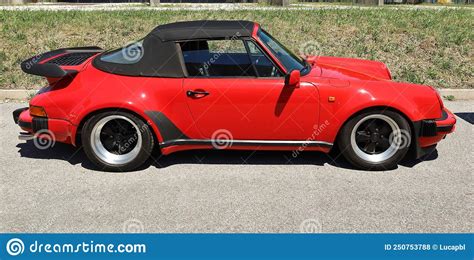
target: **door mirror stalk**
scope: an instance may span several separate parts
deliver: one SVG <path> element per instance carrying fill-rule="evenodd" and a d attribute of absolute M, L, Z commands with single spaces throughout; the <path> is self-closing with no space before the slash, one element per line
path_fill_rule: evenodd
<path fill-rule="evenodd" d="M 300 84 L 300 71 L 298 70 L 293 70 L 285 76 L 285 86 L 290 86 L 295 88 L 299 88 Z"/>

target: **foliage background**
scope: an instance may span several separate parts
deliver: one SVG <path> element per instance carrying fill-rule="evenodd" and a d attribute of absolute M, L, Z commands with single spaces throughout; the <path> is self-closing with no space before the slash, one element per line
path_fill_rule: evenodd
<path fill-rule="evenodd" d="M 22 73 L 19 66 L 20 62 L 34 55 L 57 48 L 97 45 L 105 49 L 116 48 L 144 36 L 157 25 L 175 21 L 205 19 L 244 19 L 259 22 L 263 27 L 296 53 L 309 44 L 317 55 L 353 57 L 383 61 L 388 65 L 395 80 L 426 84 L 441 88 L 474 88 L 474 32 L 474 11 L 470 8 L 430 9 L 409 10 L 386 8 L 355 9 L 295 10 L 215 11 L 168 11 L 146 10 L 107 11 L 0 11 L 0 88 L 37 88 L 47 83 L 40 78 Z"/>

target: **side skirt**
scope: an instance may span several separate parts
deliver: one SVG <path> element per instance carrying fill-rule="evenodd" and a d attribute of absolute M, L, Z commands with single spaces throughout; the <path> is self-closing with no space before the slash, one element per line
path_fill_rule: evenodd
<path fill-rule="evenodd" d="M 174 139 L 176 140 L 171 140 L 160 143 L 160 148 L 165 148 L 170 146 L 183 145 L 209 145 L 213 146 L 223 142 L 227 142 L 229 146 L 281 146 L 296 147 L 300 146 L 311 147 L 321 147 L 330 148 L 334 145 L 331 143 L 319 141 L 298 141 L 276 140 L 222 140 L 200 139 Z"/>

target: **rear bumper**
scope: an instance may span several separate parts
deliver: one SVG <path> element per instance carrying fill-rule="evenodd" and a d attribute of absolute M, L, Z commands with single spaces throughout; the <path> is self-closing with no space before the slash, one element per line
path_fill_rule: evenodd
<path fill-rule="evenodd" d="M 415 122 L 414 123 L 416 138 L 417 153 L 416 156 L 418 158 L 426 154 L 426 151 L 431 151 L 437 144 L 439 142 L 446 137 L 447 134 L 452 133 L 455 129 L 456 119 L 453 113 L 448 110 L 449 109 L 444 108 L 442 112 L 442 117 L 437 119 L 429 120 L 423 120 Z"/>
<path fill-rule="evenodd" d="M 67 143 L 71 143 L 72 130 L 74 126 L 67 120 L 55 119 L 39 117 L 32 117 L 29 112 L 29 108 L 21 108 L 13 111 L 13 118 L 16 124 L 24 131 L 33 135 L 40 134 L 47 134 L 51 136 L 55 141 Z M 24 134 L 20 135 L 24 137 Z"/>
<path fill-rule="evenodd" d="M 19 118 L 22 112 L 23 112 L 29 109 L 27 108 L 29 107 L 23 107 L 25 108 L 20 108 L 13 111 L 13 119 L 15 123 L 20 125 L 21 128 L 21 126 L 19 120 Z M 28 124 L 29 128 L 31 128 L 31 124 Z"/>

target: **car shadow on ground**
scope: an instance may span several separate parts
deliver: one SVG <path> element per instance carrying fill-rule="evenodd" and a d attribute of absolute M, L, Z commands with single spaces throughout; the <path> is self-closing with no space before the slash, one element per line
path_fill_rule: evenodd
<path fill-rule="evenodd" d="M 136 171 L 142 170 L 152 166 L 158 168 L 166 168 L 170 166 L 182 164 L 218 164 L 241 165 L 245 164 L 252 165 L 308 165 L 323 166 L 327 164 L 344 169 L 357 170 L 340 155 L 337 151 L 327 154 L 319 152 L 304 152 L 296 154 L 290 151 L 250 151 L 228 150 L 192 150 L 174 153 L 166 156 L 161 155 L 158 151 L 154 152 L 148 161 Z M 59 143 L 54 144 L 54 146 L 44 149 L 37 148 L 32 141 L 17 144 L 20 156 L 28 158 L 48 160 L 61 160 L 66 161 L 73 165 L 79 164 L 83 167 L 90 170 L 101 171 L 94 164 L 90 162 L 81 148 L 76 148 L 70 145 Z M 411 168 L 421 162 L 429 160 L 433 160 L 437 158 L 437 151 L 435 151 L 423 159 L 413 160 L 404 160 L 400 165 Z"/>
<path fill-rule="evenodd" d="M 471 124 L 474 124 L 474 113 L 472 112 L 458 112 L 460 113 L 455 113 L 455 115 L 462 119 Z"/>
<path fill-rule="evenodd" d="M 417 159 L 410 159 L 406 158 L 399 163 L 399 165 L 401 165 L 405 167 L 411 168 L 418 164 L 426 161 L 430 161 L 434 160 L 438 158 L 438 153 L 437 148 L 430 153 L 426 155 L 421 158 Z"/>

